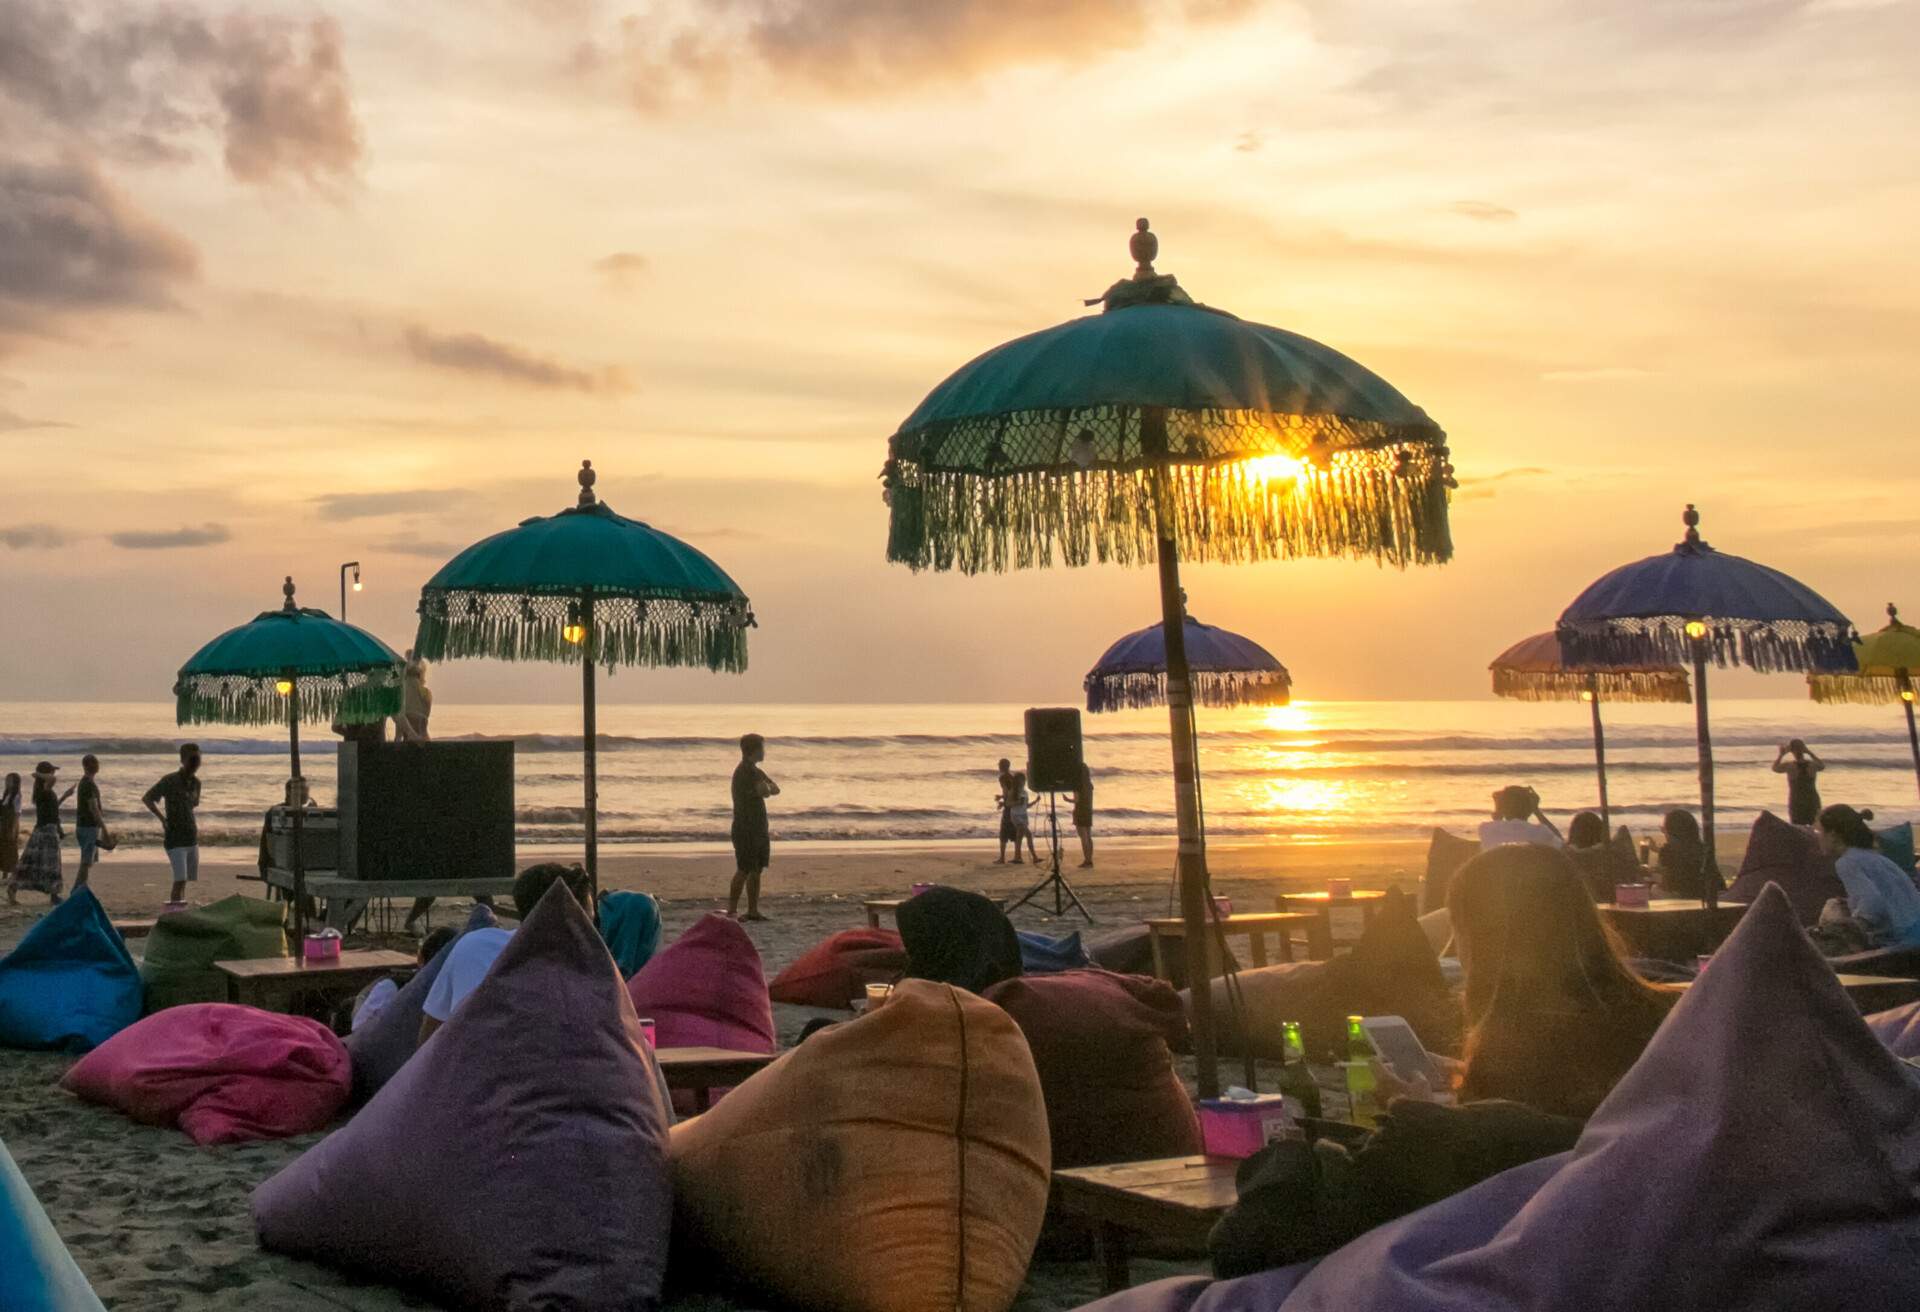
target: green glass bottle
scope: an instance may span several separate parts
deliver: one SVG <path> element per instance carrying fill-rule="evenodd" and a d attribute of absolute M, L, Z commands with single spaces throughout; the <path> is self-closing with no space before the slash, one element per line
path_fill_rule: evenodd
<path fill-rule="evenodd" d="M 1373 1049 L 1362 1028 L 1362 1016 L 1348 1016 L 1347 1029 L 1347 1061 L 1342 1064 L 1350 1106 L 1350 1121 L 1365 1126 L 1375 1125 L 1379 1111 L 1376 1084 L 1371 1064 Z"/>
<path fill-rule="evenodd" d="M 1306 1058 L 1300 1023 L 1286 1020 L 1283 1024 L 1283 1066 L 1280 1083 L 1280 1092 L 1288 1101 L 1288 1111 L 1297 1118 L 1303 1116 L 1317 1118 L 1322 1116 L 1321 1095 Z"/>

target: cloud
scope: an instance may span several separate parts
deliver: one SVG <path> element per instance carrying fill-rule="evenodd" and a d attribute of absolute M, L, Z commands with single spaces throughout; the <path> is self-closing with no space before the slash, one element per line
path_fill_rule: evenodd
<path fill-rule="evenodd" d="M 1460 200 L 1451 204 L 1448 208 L 1452 213 L 1480 221 L 1491 222 L 1509 222 L 1519 217 L 1517 211 L 1507 207 L 1484 201 L 1474 200 Z"/>
<path fill-rule="evenodd" d="M 1264 0 L 1000 0 L 810 0 L 653 0 L 625 18 L 611 39 L 583 41 L 571 62 L 574 74 L 618 69 L 636 106 L 652 112 L 686 96 L 722 96 L 735 86 L 774 82 L 827 95 L 853 98 L 900 93 L 933 84 L 966 84 L 1003 69 L 1041 65 L 1086 65 L 1114 52 L 1139 47 L 1174 24 L 1229 22 L 1244 16 Z"/>
<path fill-rule="evenodd" d="M 562 364 L 536 355 L 526 349 L 473 333 L 440 334 L 417 325 L 406 328 L 404 338 L 408 351 L 418 360 L 441 368 L 491 376 L 502 381 L 541 389 L 578 391 L 599 394 L 631 391 L 631 385 L 621 371 L 609 368 L 595 370 Z"/>
<path fill-rule="evenodd" d="M 69 534 L 54 525 L 43 523 L 29 523 L 0 527 L 0 545 L 12 550 L 51 549 L 65 545 L 72 540 Z"/>
<path fill-rule="evenodd" d="M 471 544 L 421 539 L 412 534 L 395 534 L 375 544 L 380 550 L 391 553 L 445 561 L 450 559 Z"/>
<path fill-rule="evenodd" d="M 617 290 L 631 290 L 639 278 L 649 267 L 650 263 L 646 256 L 635 252 L 619 251 L 608 255 L 594 262 L 593 268 L 604 276 L 609 286 Z"/>
<path fill-rule="evenodd" d="M 221 544 L 231 539 L 231 532 L 226 526 L 216 523 L 207 523 L 198 527 L 186 526 L 174 530 L 152 531 L 126 531 L 109 534 L 109 540 L 117 547 L 130 550 L 161 550 L 198 547 Z"/>
<path fill-rule="evenodd" d="M 1498 484 L 1516 480 L 1530 480 L 1548 476 L 1549 470 L 1539 467 L 1516 467 L 1489 475 L 1474 477 L 1461 477 L 1456 499 L 1464 501 L 1468 500 L 1491 499 L 1498 493 Z"/>
<path fill-rule="evenodd" d="M 443 489 L 416 489 L 385 492 L 325 494 L 314 499 L 320 519 L 342 521 L 371 518 L 443 508 L 450 504 L 467 499 L 472 495 L 464 489 L 447 488 Z"/>
<path fill-rule="evenodd" d="M 237 10 L 213 20 L 187 6 L 141 7 L 76 0 L 6 0 L 0 15 L 0 112 L 14 133 L 140 165 L 188 160 L 202 136 L 217 131 L 231 176 L 253 184 L 293 175 L 314 183 L 352 177 L 363 152 L 336 23 L 324 17 L 305 22 Z"/>
<path fill-rule="evenodd" d="M 30 418 L 0 407 L 0 433 L 45 428 L 66 428 L 74 425 L 60 421 Z"/>
<path fill-rule="evenodd" d="M 68 316 L 131 309 L 153 310 L 173 307 L 172 287 L 195 276 L 198 256 L 190 243 L 134 209 L 88 159 L 75 153 L 58 162 L 40 163 L 0 160 L 0 351 L 11 337 L 57 335 Z"/>
<path fill-rule="evenodd" d="M 1543 372 L 1540 376 L 1542 381 L 1558 383 L 1574 383 L 1627 381 L 1658 376 L 1657 372 L 1635 367 L 1615 366 L 1552 370 Z"/>

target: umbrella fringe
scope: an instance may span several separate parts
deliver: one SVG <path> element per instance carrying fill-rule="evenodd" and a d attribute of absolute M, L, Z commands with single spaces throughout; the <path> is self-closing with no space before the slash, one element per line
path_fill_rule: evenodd
<path fill-rule="evenodd" d="M 1895 677 L 1839 674 L 1809 674 L 1808 679 L 1810 699 L 1823 704 L 1866 704 L 1881 705 L 1900 702 L 1902 698 L 1902 682 Z"/>
<path fill-rule="evenodd" d="M 1190 686 L 1197 705 L 1224 709 L 1243 706 L 1284 706 L 1290 703 L 1290 680 L 1284 671 L 1233 672 L 1199 671 L 1190 674 Z M 1122 674 L 1090 675 L 1085 679 L 1086 709 L 1091 713 L 1162 706 L 1167 703 L 1165 672 L 1135 672 Z"/>
<path fill-rule="evenodd" d="M 602 666 L 693 667 L 718 672 L 741 672 L 747 668 L 747 615 L 743 598 L 636 598 L 595 596 L 593 608 L 592 658 Z M 550 594 L 486 593 L 429 589 L 422 594 L 416 651 L 427 660 L 484 658 L 576 664 L 588 650 L 588 644 L 567 642 L 563 629 L 579 620 L 579 598 Z"/>
<path fill-rule="evenodd" d="M 287 721 L 288 697 L 277 692 L 276 684 L 286 675 L 262 676 L 199 674 L 182 677 L 175 685 L 177 724 L 284 725 Z M 383 667 L 371 672 L 341 672 L 322 674 L 292 672 L 299 699 L 300 718 L 304 722 L 371 723 L 399 713 L 403 699 L 400 667 Z"/>
<path fill-rule="evenodd" d="M 1591 679 L 1596 681 L 1602 702 L 1665 703 L 1690 704 L 1692 699 L 1688 677 L 1681 671 L 1609 671 L 1589 673 L 1574 671 L 1541 672 L 1512 670 L 1496 667 L 1493 672 L 1493 692 L 1500 697 L 1531 702 L 1580 700 L 1589 691 Z"/>
<path fill-rule="evenodd" d="M 1239 412 L 1169 412 L 1169 457 L 1140 453 L 1137 440 L 1118 445 L 1126 459 L 1079 468 L 1062 455 L 1075 424 L 1137 426 L 1137 411 L 1116 411 L 1007 416 L 982 454 L 977 424 L 897 435 L 884 477 L 890 508 L 888 559 L 913 567 L 974 572 L 1051 566 L 1058 555 L 1068 566 L 1102 563 L 1141 564 L 1155 560 L 1160 526 L 1166 520 L 1183 559 L 1227 564 L 1307 557 L 1369 557 L 1398 566 L 1445 562 L 1452 554 L 1447 512 L 1451 473 L 1435 429 L 1412 432 L 1318 415 L 1258 423 Z M 1247 463 L 1267 455 L 1298 462 L 1298 468 L 1263 476 Z M 999 454 L 1009 428 L 1021 430 L 1029 461 Z M 1046 423 L 1049 444 L 1037 451 L 1032 431 Z M 1108 450 L 1115 439 L 1095 433 L 1094 452 Z"/>
<path fill-rule="evenodd" d="M 1806 622 L 1713 619 L 1706 638 L 1707 656 L 1716 666 L 1742 665 L 1763 673 L 1802 672 L 1844 673 L 1857 668 L 1852 646 L 1844 625 Z M 1625 618 L 1596 624 L 1563 626 L 1558 632 L 1566 660 L 1575 665 L 1643 665 L 1691 662 L 1693 641 L 1686 636 L 1684 617 Z"/>

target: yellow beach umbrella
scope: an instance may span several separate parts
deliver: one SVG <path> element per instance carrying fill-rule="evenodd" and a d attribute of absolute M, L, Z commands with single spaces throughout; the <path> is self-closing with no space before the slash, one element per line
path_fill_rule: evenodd
<path fill-rule="evenodd" d="M 1920 672 L 1920 629 L 1900 622 L 1895 604 L 1887 604 L 1888 624 L 1853 645 L 1859 668 L 1857 673 L 1808 675 L 1810 698 L 1821 703 L 1885 704 L 1899 702 L 1903 706 L 1917 778 L 1920 782 L 1920 729 L 1916 729 L 1914 673 Z"/>

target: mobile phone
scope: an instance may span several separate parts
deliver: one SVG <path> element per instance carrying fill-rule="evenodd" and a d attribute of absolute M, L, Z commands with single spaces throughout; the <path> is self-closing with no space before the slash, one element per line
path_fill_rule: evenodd
<path fill-rule="evenodd" d="M 1400 1080 L 1410 1083 L 1423 1076 L 1432 1088 L 1439 1091 L 1441 1083 L 1434 1063 L 1408 1022 L 1396 1015 L 1363 1017 L 1361 1026 L 1378 1058 Z"/>

